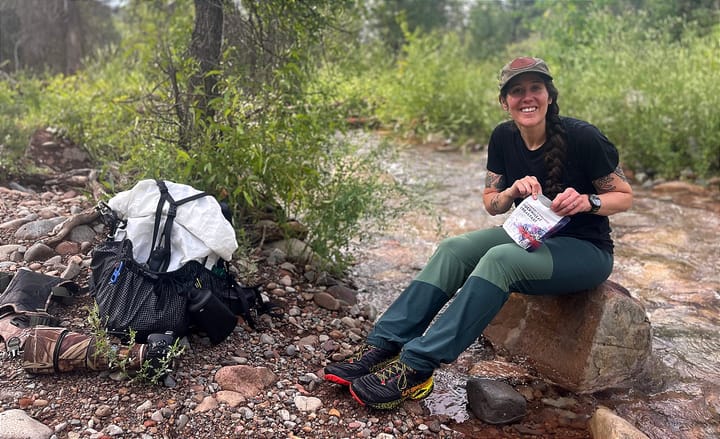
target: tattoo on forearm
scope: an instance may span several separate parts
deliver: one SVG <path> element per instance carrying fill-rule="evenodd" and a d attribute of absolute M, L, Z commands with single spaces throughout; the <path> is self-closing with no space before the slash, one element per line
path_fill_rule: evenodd
<path fill-rule="evenodd" d="M 503 175 L 492 173 L 494 172 L 487 171 L 486 177 L 485 188 L 492 188 L 496 189 L 500 191 L 505 189 L 505 179 Z"/>
<path fill-rule="evenodd" d="M 492 211 L 495 213 L 500 213 L 500 209 L 499 204 L 500 200 L 500 193 L 496 193 L 490 203 Z"/>
<path fill-rule="evenodd" d="M 618 165 L 614 171 L 614 174 L 618 176 L 620 178 L 625 182 L 627 182 L 628 181 L 621 167 L 619 166 Z"/>
<path fill-rule="evenodd" d="M 613 191 L 617 188 L 613 183 L 613 178 L 612 174 L 595 180 L 595 185 L 599 193 L 604 193 Z"/>

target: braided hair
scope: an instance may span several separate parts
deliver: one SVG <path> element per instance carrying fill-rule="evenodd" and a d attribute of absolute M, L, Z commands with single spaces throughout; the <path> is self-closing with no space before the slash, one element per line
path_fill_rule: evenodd
<path fill-rule="evenodd" d="M 546 131 L 547 145 L 548 149 L 545 153 L 544 159 L 547 171 L 547 177 L 543 189 L 543 193 L 547 195 L 551 199 L 564 190 L 563 176 L 565 168 L 565 161 L 567 153 L 566 132 L 560 121 L 558 99 L 558 91 L 551 80 L 545 79 L 545 85 L 552 103 L 549 104 L 546 116 Z"/>

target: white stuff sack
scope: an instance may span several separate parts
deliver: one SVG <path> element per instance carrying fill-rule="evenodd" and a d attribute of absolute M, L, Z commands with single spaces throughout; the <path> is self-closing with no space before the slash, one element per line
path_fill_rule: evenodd
<path fill-rule="evenodd" d="M 220 259 L 230 260 L 238 245 L 232 225 L 223 215 L 219 204 L 213 196 L 205 196 L 178 206 L 171 232 L 171 257 L 167 271 L 174 271 L 190 261 L 195 260 L 210 268 Z M 132 189 L 118 193 L 107 202 L 108 206 L 117 214 L 119 219 L 127 221 L 126 228 L 118 230 L 114 238 L 117 241 L 127 238 L 133 242 L 133 258 L 140 263 L 146 263 L 151 251 L 156 211 L 160 196 L 160 191 L 154 179 L 140 180 Z M 165 181 L 169 193 L 174 200 L 178 201 L 201 192 L 191 186 Z M 165 203 L 159 230 L 163 228 L 170 203 Z"/>

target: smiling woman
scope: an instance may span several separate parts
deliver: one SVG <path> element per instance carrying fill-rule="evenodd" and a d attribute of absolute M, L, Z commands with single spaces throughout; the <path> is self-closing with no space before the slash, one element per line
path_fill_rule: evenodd
<path fill-rule="evenodd" d="M 485 208 L 492 215 L 504 213 L 528 197 L 538 198 L 542 193 L 551 199 L 550 209 L 559 216 L 570 217 L 569 223 L 532 252 L 520 247 L 501 226 L 475 231 L 443 240 L 424 268 L 382 315 L 354 358 L 325 367 L 325 380 L 350 387 L 350 393 L 360 404 L 382 409 L 394 408 L 407 399 L 423 399 L 433 391 L 433 372 L 444 363 L 451 363 L 479 337 L 507 300 L 512 290 L 531 295 L 564 295 L 595 288 L 609 277 L 613 266 L 613 247 L 607 215 L 629 209 L 633 194 L 619 167 L 619 157 L 614 145 L 595 127 L 584 121 L 559 116 L 558 93 L 546 63 L 537 57 L 515 58 L 501 69 L 499 101 L 512 119 L 494 128 L 488 147 L 487 178 L 483 198 Z M 446 304 L 445 313 L 437 315 Z"/>

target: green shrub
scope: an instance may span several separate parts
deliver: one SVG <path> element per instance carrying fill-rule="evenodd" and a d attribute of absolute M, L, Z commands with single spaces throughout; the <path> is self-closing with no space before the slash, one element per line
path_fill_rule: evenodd
<path fill-rule="evenodd" d="M 691 27 L 686 28 L 683 38 L 677 39 L 665 32 L 665 28 L 678 28 L 677 17 L 653 27 L 644 12 L 637 12 L 619 17 L 601 10 L 586 14 L 583 27 L 571 25 L 572 18 L 562 12 L 552 18 L 561 20 L 551 35 L 544 35 L 535 49 L 546 57 L 557 78 L 562 113 L 586 119 L 604 131 L 620 150 L 623 161 L 633 169 L 666 178 L 676 178 L 685 170 L 692 170 L 701 177 L 720 173 L 720 115 L 712 110 L 720 105 L 720 85 L 713 78 L 719 66 L 717 59 L 711 55 L 720 49 L 719 26 L 714 34 L 699 34 Z M 554 38 L 558 28 L 566 29 L 580 44 L 569 46 L 560 38 Z"/>
<path fill-rule="evenodd" d="M 384 95 L 378 110 L 378 117 L 386 123 L 394 124 L 403 131 L 409 130 L 419 134 L 441 132 L 450 137 L 468 136 L 480 132 L 487 132 L 488 107 L 487 102 L 490 97 L 483 86 L 488 78 L 480 75 L 475 63 L 469 63 L 462 54 L 466 53 L 455 33 L 441 36 L 435 34 L 423 35 L 416 33 L 407 36 L 407 42 L 394 70 L 384 77 L 380 91 Z"/>

